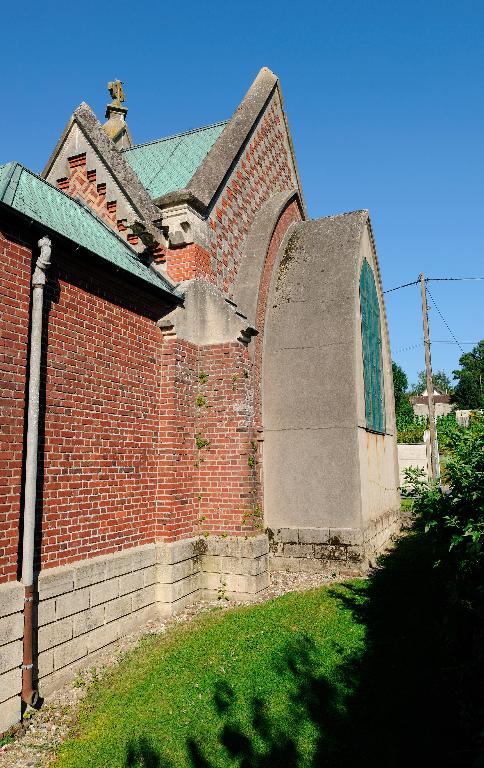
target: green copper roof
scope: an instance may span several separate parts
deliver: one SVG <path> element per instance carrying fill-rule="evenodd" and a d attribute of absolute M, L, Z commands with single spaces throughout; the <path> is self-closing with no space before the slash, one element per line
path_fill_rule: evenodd
<path fill-rule="evenodd" d="M 144 144 L 140 144 L 123 151 L 126 159 L 150 195 L 154 199 L 173 191 L 185 188 L 222 132 L 227 121 Z"/>
<path fill-rule="evenodd" d="M 0 201 L 8 205 L 19 212 L 88 250 L 122 270 L 162 290 L 174 293 L 170 284 L 142 263 L 132 248 L 106 224 L 86 207 L 19 164 L 14 162 L 0 167 Z"/>

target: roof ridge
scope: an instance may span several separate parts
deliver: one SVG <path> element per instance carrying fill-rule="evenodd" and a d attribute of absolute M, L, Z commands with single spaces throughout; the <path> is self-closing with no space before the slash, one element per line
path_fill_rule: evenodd
<path fill-rule="evenodd" d="M 230 121 L 228 120 L 223 120 L 208 125 L 199 127 L 175 134 L 141 143 L 133 145 L 132 147 L 123 149 L 120 151 L 124 154 L 133 150 L 153 144 L 159 143 L 173 139 L 182 137 L 205 130 L 225 125 Z"/>

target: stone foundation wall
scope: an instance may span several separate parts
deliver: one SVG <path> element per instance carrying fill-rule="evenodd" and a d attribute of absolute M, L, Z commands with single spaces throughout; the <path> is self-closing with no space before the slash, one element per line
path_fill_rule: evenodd
<path fill-rule="evenodd" d="M 269 546 L 268 540 L 266 535 L 247 538 L 207 538 L 207 552 L 201 556 L 201 579 L 204 596 L 222 596 L 242 598 L 247 598 L 258 593 L 269 586 L 268 558 Z"/>
<path fill-rule="evenodd" d="M 45 571 L 39 576 L 37 612 L 37 668 L 39 687 L 43 696 L 59 687 L 69 675 L 71 666 L 126 634 L 135 627 L 143 624 L 156 613 L 157 558 L 155 545 L 147 545 L 131 550 Z"/>
<path fill-rule="evenodd" d="M 36 648 L 34 670 L 41 696 L 49 694 L 75 675 L 78 669 L 92 660 L 97 652 L 152 619 L 182 610 L 186 605 L 207 597 L 220 596 L 247 598 L 268 587 L 268 541 L 265 535 L 244 538 L 202 537 L 167 543 L 149 544 L 119 553 L 95 557 L 69 565 L 48 569 L 40 574 L 34 609 L 34 632 Z M 0 585 L 0 734 L 19 720 L 21 709 L 20 701 L 23 621 L 23 586 L 17 582 Z"/>
<path fill-rule="evenodd" d="M 34 612 L 34 622 L 37 648 L 34 667 L 41 695 L 45 696 L 73 677 L 79 668 L 91 662 L 97 652 L 152 619 L 179 611 L 189 604 L 204 598 L 221 597 L 248 599 L 269 586 L 269 567 L 276 571 L 331 572 L 353 575 L 364 572 L 400 525 L 399 511 L 391 511 L 363 529 L 280 528 L 265 534 L 249 537 L 199 537 L 167 543 L 148 544 L 115 554 L 99 556 L 70 565 L 49 569 L 40 574 Z M 20 719 L 20 705 L 23 616 L 23 587 L 17 582 L 0 585 L 0 734 Z"/>
<path fill-rule="evenodd" d="M 351 528 L 280 528 L 268 531 L 270 546 L 269 567 L 271 571 L 283 571 L 316 573 L 322 572 L 353 575 L 364 574 L 392 536 L 398 532 L 401 524 L 399 510 L 390 510 L 363 529 Z"/>
<path fill-rule="evenodd" d="M 21 683 L 22 643 L 23 627 L 23 599 L 24 591 L 22 585 L 15 582 L 0 585 L 0 733 L 20 719 L 21 709 L 20 699 Z"/>

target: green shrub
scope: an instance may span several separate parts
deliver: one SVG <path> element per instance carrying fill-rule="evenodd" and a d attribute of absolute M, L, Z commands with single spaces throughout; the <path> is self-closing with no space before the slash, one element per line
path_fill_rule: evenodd
<path fill-rule="evenodd" d="M 397 439 L 399 443 L 421 443 L 423 440 L 423 436 L 428 424 L 428 419 L 424 416 L 415 416 L 412 412 L 412 416 L 397 416 L 396 420 L 397 432 Z"/>
<path fill-rule="evenodd" d="M 449 485 L 449 493 L 443 493 L 435 483 L 425 481 L 421 470 L 411 469 L 405 471 L 406 486 L 411 489 L 414 500 L 413 508 L 420 524 L 432 538 L 436 555 L 436 563 L 443 565 L 455 576 L 476 585 L 475 578 L 481 573 L 484 563 L 484 420 L 482 416 L 473 419 L 469 429 L 449 429 L 449 434 L 455 435 L 451 455 L 446 464 L 446 481 Z"/>

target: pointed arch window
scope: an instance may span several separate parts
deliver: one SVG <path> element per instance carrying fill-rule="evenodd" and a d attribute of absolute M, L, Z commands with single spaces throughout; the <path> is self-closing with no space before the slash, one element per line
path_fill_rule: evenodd
<path fill-rule="evenodd" d="M 370 430 L 381 433 L 385 433 L 385 415 L 383 377 L 381 327 L 380 320 L 380 309 L 373 271 L 366 258 L 362 266 L 360 276 L 360 301 L 364 383 L 366 428 Z"/>

